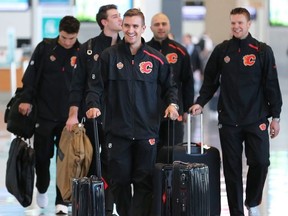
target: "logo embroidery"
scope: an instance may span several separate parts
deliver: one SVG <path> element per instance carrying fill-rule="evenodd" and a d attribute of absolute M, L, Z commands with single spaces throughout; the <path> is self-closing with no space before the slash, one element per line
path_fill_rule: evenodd
<path fill-rule="evenodd" d="M 253 66 L 255 62 L 256 58 L 257 57 L 253 54 L 249 54 L 244 56 L 243 57 L 243 64 L 246 66 Z"/>
<path fill-rule="evenodd" d="M 227 55 L 224 59 L 225 64 L 226 63 L 229 63 L 230 61 L 230 57 L 228 56 Z"/>
<path fill-rule="evenodd" d="M 169 64 L 173 64 L 177 63 L 178 59 L 178 55 L 175 53 L 170 53 L 166 55 L 166 58 Z"/>
<path fill-rule="evenodd" d="M 51 61 L 55 61 L 56 59 L 57 58 L 53 55 L 51 55 L 50 58 Z"/>
<path fill-rule="evenodd" d="M 267 124 L 263 123 L 259 125 L 259 127 L 261 131 L 265 131 L 266 129 L 266 125 Z"/>
<path fill-rule="evenodd" d="M 153 138 L 151 139 L 149 139 L 149 143 L 150 145 L 154 145 L 155 143 L 155 139 Z"/>
<path fill-rule="evenodd" d="M 122 62 L 118 62 L 120 63 L 117 63 L 117 67 L 118 69 L 122 69 L 124 66 Z"/>
<path fill-rule="evenodd" d="M 93 58 L 94 58 L 95 61 L 97 61 L 99 57 L 99 54 L 95 54 Z"/>
<path fill-rule="evenodd" d="M 70 63 L 73 68 L 76 64 L 77 57 L 76 56 L 72 56 L 70 60 Z"/>
<path fill-rule="evenodd" d="M 151 73 L 153 66 L 152 62 L 148 61 L 149 62 L 142 62 L 139 64 L 140 72 L 143 73 L 147 74 Z"/>

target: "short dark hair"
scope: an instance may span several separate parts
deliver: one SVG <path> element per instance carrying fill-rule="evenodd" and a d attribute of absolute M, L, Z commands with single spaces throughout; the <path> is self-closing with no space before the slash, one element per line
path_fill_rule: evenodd
<path fill-rule="evenodd" d="M 101 22 L 102 19 L 107 19 L 108 15 L 107 16 L 107 11 L 112 9 L 116 9 L 116 10 L 118 9 L 116 5 L 112 4 L 107 4 L 109 5 L 104 5 L 100 7 L 98 13 L 96 15 L 96 20 L 101 30 L 105 29 L 104 28 L 103 24 Z"/>
<path fill-rule="evenodd" d="M 124 15 L 123 17 L 125 18 L 125 17 L 140 16 L 142 20 L 142 24 L 145 25 L 145 17 L 143 13 L 140 9 L 134 8 L 127 10 Z"/>
<path fill-rule="evenodd" d="M 246 16 L 247 20 L 250 21 L 251 19 L 250 13 L 249 12 L 246 8 L 238 7 L 233 9 L 232 9 L 230 13 L 230 15 L 242 14 Z"/>
<path fill-rule="evenodd" d="M 68 33 L 69 34 L 78 33 L 80 28 L 80 24 L 79 20 L 72 16 L 64 16 L 60 21 L 59 28 L 59 32 L 62 31 L 64 31 Z"/>

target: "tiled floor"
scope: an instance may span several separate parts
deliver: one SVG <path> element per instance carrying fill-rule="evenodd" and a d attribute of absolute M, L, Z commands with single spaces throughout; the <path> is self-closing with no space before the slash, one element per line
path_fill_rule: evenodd
<path fill-rule="evenodd" d="M 261 206 L 261 216 L 283 216 L 288 215 L 287 211 L 288 189 L 288 147 L 287 143 L 288 137 L 287 105 L 285 102 L 288 97 L 288 84 L 287 86 L 288 77 L 280 76 L 280 82 L 283 96 L 284 104 L 281 119 L 281 132 L 279 136 L 273 140 L 271 140 L 271 164 L 265 187 L 262 205 Z M 33 201 L 31 206 L 27 208 L 23 208 L 12 195 L 8 193 L 5 187 L 5 173 L 7 157 L 11 138 L 10 134 L 5 131 L 5 124 L 3 124 L 3 112 L 10 94 L 0 92 L 0 174 L 0 216 L 35 216 L 33 215 L 51 216 L 55 215 L 54 199 L 55 197 L 55 163 L 53 162 L 51 167 L 52 181 L 48 192 L 50 201 L 48 208 L 43 210 L 38 208 L 34 201 Z M 217 121 L 210 118 L 207 111 L 204 120 L 205 128 L 205 143 L 220 148 L 217 129 Z M 228 207 L 226 197 L 224 179 L 222 174 L 221 181 L 222 181 L 221 188 L 222 216 L 229 216 Z M 245 176 L 245 169 L 242 175 Z"/>

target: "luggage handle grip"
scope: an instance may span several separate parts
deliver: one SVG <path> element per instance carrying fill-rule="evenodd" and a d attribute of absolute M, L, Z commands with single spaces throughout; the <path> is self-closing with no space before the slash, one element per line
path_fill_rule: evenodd
<path fill-rule="evenodd" d="M 189 112 L 188 111 L 187 118 L 187 154 L 191 154 L 191 118 L 192 114 Z M 201 154 L 205 153 L 204 152 L 204 134 L 203 129 L 204 131 L 203 126 L 203 112 L 201 112 L 200 117 L 200 142 Z"/>

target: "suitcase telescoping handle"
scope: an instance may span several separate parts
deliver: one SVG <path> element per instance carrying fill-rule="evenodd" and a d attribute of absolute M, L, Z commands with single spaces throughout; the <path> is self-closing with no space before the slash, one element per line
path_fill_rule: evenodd
<path fill-rule="evenodd" d="M 191 154 L 191 120 L 192 114 L 188 112 L 187 119 L 187 154 Z M 200 142 L 201 154 L 205 153 L 204 152 L 204 135 L 203 118 L 203 112 L 201 112 L 200 117 Z"/>
<path fill-rule="evenodd" d="M 98 128 L 97 121 L 94 117 L 93 119 L 93 128 L 94 132 L 95 146 L 95 153 L 96 161 L 95 159 L 96 165 L 96 175 L 98 178 L 102 178 L 101 164 L 100 155 L 100 150 L 99 139 Z"/>

